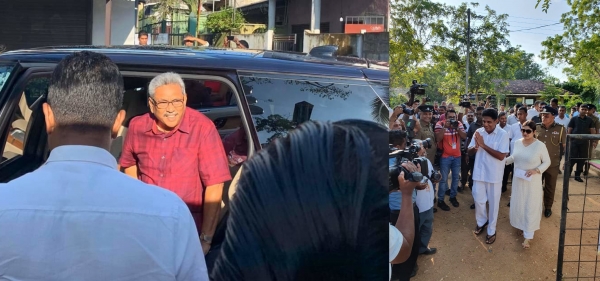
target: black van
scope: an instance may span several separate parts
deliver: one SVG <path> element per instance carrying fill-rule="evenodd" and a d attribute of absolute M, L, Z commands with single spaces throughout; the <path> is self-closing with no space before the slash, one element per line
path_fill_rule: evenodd
<path fill-rule="evenodd" d="M 389 115 L 388 108 L 389 70 L 368 63 L 354 63 L 326 60 L 298 54 L 263 51 L 126 46 L 110 47 L 77 46 L 73 47 L 58 47 L 11 51 L 0 55 L 0 148 L 2 152 L 0 163 L 0 182 L 7 182 L 36 169 L 44 162 L 49 154 L 41 105 L 44 101 L 48 90 L 49 78 L 54 67 L 62 58 L 71 53 L 86 50 L 103 53 L 112 59 L 119 67 L 124 78 L 125 90 L 124 108 L 128 115 L 110 152 L 118 159 L 124 138 L 131 118 L 149 112 L 147 105 L 147 87 L 151 79 L 160 73 L 171 71 L 179 73 L 185 80 L 188 102 L 187 106 L 202 112 L 213 121 L 223 139 L 237 132 L 244 132 L 246 136 L 241 151 L 248 156 L 307 120 L 322 120 L 361 119 L 375 121 L 387 127 Z M 240 165 L 231 165 L 232 178 L 237 173 Z"/>

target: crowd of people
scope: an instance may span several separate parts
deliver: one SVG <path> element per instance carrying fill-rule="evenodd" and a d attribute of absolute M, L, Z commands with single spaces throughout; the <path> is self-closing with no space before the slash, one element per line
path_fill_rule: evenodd
<path fill-rule="evenodd" d="M 399 181 L 407 186 L 389 193 L 390 223 L 390 237 L 401 237 L 404 233 L 398 225 L 412 225 L 413 229 L 405 236 L 400 248 L 408 253 L 400 251 L 401 260 L 395 256 L 397 245 L 390 241 L 391 280 L 407 280 L 417 274 L 417 255 L 433 255 L 438 249 L 429 247 L 433 226 L 433 214 L 439 210 L 450 211 L 451 207 L 444 201 L 447 195 L 453 208 L 460 208 L 456 193 L 462 193 L 469 188 L 474 199 L 469 208 L 475 210 L 474 234 L 479 235 L 486 230 L 485 244 L 493 244 L 497 238 L 496 227 L 501 194 L 507 191 L 510 178 L 510 223 L 523 236 L 522 247 L 528 250 L 535 231 L 539 229 L 542 215 L 551 217 L 558 175 L 565 169 L 560 164 L 566 149 L 566 135 L 571 134 L 600 134 L 600 120 L 594 104 L 579 104 L 567 115 L 565 106 L 560 106 L 558 99 L 552 98 L 549 103 L 538 101 L 531 105 L 516 104 L 508 109 L 503 103 L 496 109 L 488 97 L 485 102 L 473 103 L 466 102 L 456 107 L 450 102 L 422 104 L 416 99 L 411 106 L 395 106 L 390 118 L 389 144 L 399 149 L 404 149 L 416 140 L 431 139 L 431 147 L 418 154 L 426 157 L 431 166 L 441 173 L 441 181 L 437 182 L 425 178 L 427 184 Z M 582 174 L 586 175 L 590 167 L 587 160 L 597 145 L 597 141 L 572 140 L 570 149 L 571 163 L 570 172 L 576 163 L 573 180 L 583 183 Z M 421 171 L 411 163 L 403 163 L 407 171 Z"/>

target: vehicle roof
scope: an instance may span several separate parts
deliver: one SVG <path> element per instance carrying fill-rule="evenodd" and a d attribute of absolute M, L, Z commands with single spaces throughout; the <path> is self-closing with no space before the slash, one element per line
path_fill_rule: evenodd
<path fill-rule="evenodd" d="M 183 68 L 198 68 L 218 70 L 259 71 L 269 72 L 326 76 L 338 76 L 350 78 L 366 78 L 380 80 L 389 79 L 389 70 L 381 70 L 369 69 L 366 64 L 361 65 L 354 63 L 341 62 L 315 58 L 302 53 L 281 52 L 271 51 L 209 48 L 197 48 L 170 46 L 63 46 L 38 48 L 10 51 L 0 54 L 0 61 L 19 61 L 25 63 L 56 63 L 70 53 L 87 50 L 105 54 L 120 66 L 168 67 Z M 366 74 L 364 70 L 368 70 Z"/>

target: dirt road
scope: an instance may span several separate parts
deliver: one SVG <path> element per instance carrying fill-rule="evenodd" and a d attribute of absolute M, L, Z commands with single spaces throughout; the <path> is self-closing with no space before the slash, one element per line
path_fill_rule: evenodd
<path fill-rule="evenodd" d="M 511 188 L 502 195 L 497 226 L 497 238 L 495 243 L 491 245 L 485 244 L 485 232 L 477 236 L 472 233 L 476 225 L 474 211 L 468 207 L 474 202 L 469 188 L 457 196 L 460 206 L 454 209 L 450 204 L 446 195 L 446 203 L 451 207 L 450 211 L 439 210 L 435 214 L 432 239 L 429 246 L 437 248 L 437 253 L 429 256 L 421 255 L 418 261 L 419 270 L 413 281 L 466 280 L 556 280 L 556 275 L 560 222 L 563 176 L 559 175 L 555 197 L 555 202 L 552 208 L 553 214 L 549 219 L 542 216 L 541 229 L 535 232 L 535 236 L 531 243 L 531 248 L 526 250 L 521 247 L 522 237 L 517 235 L 517 230 L 510 225 L 508 204 Z M 595 231 L 584 231 L 582 242 L 585 243 L 598 244 L 598 224 L 600 220 L 600 213 L 590 218 L 586 213 L 585 226 L 597 229 Z M 597 198 L 587 197 L 586 210 L 600 210 L 600 196 Z M 588 178 L 588 192 L 600 193 L 600 181 L 596 178 Z M 585 247 L 582 251 L 582 259 L 595 259 L 597 247 Z M 570 211 L 583 206 L 583 197 L 571 196 L 569 206 Z M 583 193 L 584 184 L 571 180 L 569 194 Z M 567 235 L 567 243 L 579 243 L 579 231 L 569 231 Z M 569 215 L 568 226 L 579 227 L 581 223 L 581 216 Z M 578 259 L 579 247 L 565 250 L 566 257 L 570 259 Z M 565 264 L 564 269 L 565 274 L 577 274 L 577 264 Z M 580 273 L 585 272 L 593 273 L 594 262 L 580 267 Z"/>

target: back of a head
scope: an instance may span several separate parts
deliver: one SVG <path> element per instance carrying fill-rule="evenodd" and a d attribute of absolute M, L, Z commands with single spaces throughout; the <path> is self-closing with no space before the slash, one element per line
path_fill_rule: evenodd
<path fill-rule="evenodd" d="M 329 123 L 306 122 L 284 139 L 278 139 L 246 162 L 237 193 L 232 200 L 226 238 L 219 258 L 212 273 L 214 280 L 316 280 L 381 280 L 387 277 L 388 271 L 387 265 L 388 235 L 386 231 L 387 223 L 387 181 L 385 169 L 385 157 L 373 157 L 379 154 L 385 155 L 385 144 L 370 143 L 386 137 L 378 137 L 386 130 L 341 122 L 337 124 Z M 369 138 L 366 133 L 371 129 L 378 136 Z"/>
<path fill-rule="evenodd" d="M 123 79 L 118 68 L 109 58 L 102 54 L 84 51 L 66 56 L 56 67 L 51 77 L 47 101 L 53 111 L 55 120 L 59 127 L 68 127 L 80 130 L 103 129 L 110 129 L 113 125 L 123 102 Z"/>
<path fill-rule="evenodd" d="M 239 40 L 239 43 L 245 47 L 245 48 L 249 49 L 249 43 L 245 40 Z"/>

